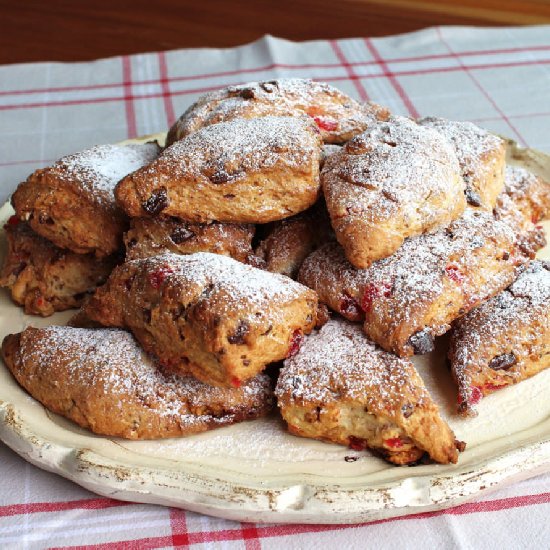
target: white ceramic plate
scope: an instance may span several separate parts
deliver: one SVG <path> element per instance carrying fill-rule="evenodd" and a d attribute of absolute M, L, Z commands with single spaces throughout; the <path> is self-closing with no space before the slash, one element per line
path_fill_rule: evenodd
<path fill-rule="evenodd" d="M 171 505 L 199 512 L 242 521 L 294 523 L 354 523 L 450 507 L 503 484 L 550 470 L 550 369 L 514 387 L 504 389 L 482 400 L 477 418 L 464 420 L 455 416 L 456 392 L 444 363 L 445 339 L 439 339 L 439 350 L 430 355 L 414 359 L 426 383 L 457 436 L 469 444 L 456 465 L 424 465 L 413 467 L 394 467 L 366 452 L 356 452 L 340 446 L 295 437 L 286 433 L 283 423 L 277 416 L 236 425 L 192 437 L 151 442 L 134 442 L 97 436 L 46 410 L 17 385 L 4 365 L 0 363 L 0 439 L 31 463 L 72 480 L 95 493 L 123 500 Z M 10 300 L 6 291 L 0 294 L 0 336 L 20 331 L 29 325 L 40 326 L 65 323 L 71 313 L 58 314 L 45 320 L 24 315 Z M 510 143 L 510 161 L 523 164 L 550 179 L 550 157 L 534 151 L 520 150 Z M 1 224 L 12 212 L 7 204 L 0 211 Z M 548 249 L 539 256 L 550 257 Z"/>

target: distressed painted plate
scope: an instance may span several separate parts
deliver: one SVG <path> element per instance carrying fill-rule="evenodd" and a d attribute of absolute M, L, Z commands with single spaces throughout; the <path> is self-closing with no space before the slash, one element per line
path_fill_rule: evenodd
<path fill-rule="evenodd" d="M 243 521 L 293 523 L 353 523 L 441 509 L 461 503 L 495 487 L 550 470 L 550 369 L 514 387 L 504 389 L 482 400 L 477 418 L 463 420 L 454 415 L 456 392 L 444 363 L 445 339 L 439 339 L 439 350 L 430 355 L 414 359 L 426 383 L 458 437 L 469 444 L 456 465 L 424 465 L 413 467 L 394 467 L 366 452 L 356 452 L 340 446 L 295 437 L 286 433 L 283 423 L 277 416 L 245 423 L 186 438 L 147 442 L 134 442 L 97 436 L 46 410 L 17 385 L 4 365 L 0 363 L 0 439 L 25 459 L 39 467 L 67 478 L 96 493 L 123 500 L 169 505 L 207 514 Z M 41 326 L 64 323 L 71 313 L 58 314 L 45 320 L 24 315 L 21 309 L 13 305 L 5 291 L 0 294 L 0 336 L 21 330 L 29 325 Z M 532 150 L 523 150 L 509 143 L 510 162 L 524 165 L 550 180 L 550 157 Z M 2 222 L 12 213 L 6 204 L 0 211 Z M 550 254 L 547 248 L 540 256 L 548 258 Z"/>

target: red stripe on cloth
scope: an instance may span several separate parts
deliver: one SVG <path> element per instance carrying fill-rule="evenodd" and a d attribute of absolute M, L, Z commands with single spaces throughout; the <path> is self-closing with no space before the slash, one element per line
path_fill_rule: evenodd
<path fill-rule="evenodd" d="M 252 68 L 182 76 L 167 78 L 168 82 L 196 80 L 266 71 L 278 68 L 294 69 L 299 70 L 311 68 L 330 68 L 341 67 L 340 63 L 292 64 L 277 63 L 264 66 Z M 510 53 L 545 51 L 550 50 L 550 45 L 508 48 L 488 50 L 476 50 L 443 54 L 431 54 L 419 56 L 387 58 L 386 62 L 396 63 L 422 61 L 453 58 L 457 55 L 462 56 L 496 55 Z M 0 90 L 0 96 L 7 95 L 21 95 L 39 93 L 45 93 L 102 89 L 119 88 L 121 83 L 111 83 L 107 84 L 98 84 L 18 90 Z M 349 62 L 349 67 L 359 67 L 377 65 L 377 61 L 366 61 L 362 62 Z M 138 85 L 158 84 L 160 79 L 147 79 L 143 80 L 135 80 L 133 84 Z"/>
<path fill-rule="evenodd" d="M 367 92 L 355 73 L 351 65 L 348 61 L 341 48 L 337 41 L 331 40 L 329 42 L 335 54 L 338 58 L 341 64 L 345 69 L 349 76 L 349 78 L 353 83 L 359 95 L 359 98 L 363 101 L 367 101 L 369 98 Z"/>
<path fill-rule="evenodd" d="M 175 114 L 169 86 L 168 72 L 165 53 L 163 52 L 158 52 L 159 73 L 163 95 L 164 106 L 168 128 L 175 122 Z"/>
<path fill-rule="evenodd" d="M 359 78 L 388 78 L 390 74 L 394 76 L 419 75 L 460 71 L 472 69 L 495 69 L 509 67 L 550 64 L 550 59 L 548 60 L 540 60 L 515 62 L 496 64 L 482 64 L 469 66 L 448 67 L 401 71 L 393 71 L 389 73 L 385 71 L 379 74 L 375 74 L 355 75 Z M 0 105 L 0 110 L 12 110 L 26 108 L 34 108 L 58 106 L 65 106 L 83 104 L 89 104 L 120 101 L 125 99 L 125 97 L 106 97 L 104 98 L 93 98 L 78 100 L 71 100 L 52 102 L 43 102 L 8 105 Z M 213 86 L 174 91 L 171 92 L 171 96 L 175 96 L 193 94 L 203 93 L 220 89 L 224 84 L 218 84 Z M 350 80 L 350 76 L 323 76 L 318 79 L 315 76 L 310 78 L 330 82 L 346 80 Z M 162 97 L 162 93 L 152 93 L 148 94 L 135 94 L 128 97 L 133 100 L 140 99 L 157 98 Z"/>
<path fill-rule="evenodd" d="M 364 42 L 366 46 L 375 60 L 379 64 L 382 69 L 388 76 L 389 81 L 394 89 L 397 93 L 411 116 L 417 119 L 420 115 L 413 104 L 410 98 L 394 75 L 390 70 L 388 66 L 377 50 L 370 38 L 365 38 Z"/>
<path fill-rule="evenodd" d="M 171 536 L 171 544 L 174 548 L 187 547 L 189 546 L 189 535 L 187 531 L 186 512 L 182 510 L 174 508 L 170 508 L 170 526 L 172 535 Z"/>
<path fill-rule="evenodd" d="M 46 502 L 8 505 L 0 507 L 0 517 L 4 517 L 13 516 L 36 513 L 58 512 L 68 510 L 73 510 L 77 509 L 86 510 L 106 509 L 106 508 L 126 506 L 133 503 L 125 502 L 112 499 L 102 498 L 96 499 L 86 499 L 62 502 Z"/>
<path fill-rule="evenodd" d="M 132 93 L 131 61 L 130 57 L 126 56 L 122 56 L 123 74 L 123 81 L 124 95 L 123 99 L 125 104 L 125 108 L 127 124 L 127 130 L 128 138 L 132 138 L 137 137 L 137 128 L 134 104 L 134 100 L 135 98 Z"/>
<path fill-rule="evenodd" d="M 455 58 L 468 75 L 476 87 L 478 88 L 491 104 L 495 110 L 499 113 L 502 118 L 516 135 L 519 141 L 524 146 L 528 146 L 526 141 L 504 112 L 500 108 L 488 92 L 481 84 L 477 78 L 470 72 L 470 68 L 465 65 L 459 55 L 455 53 L 443 34 L 440 27 L 437 27 L 436 30 L 440 40 Z"/>
<path fill-rule="evenodd" d="M 361 524 L 349 525 L 270 525 L 255 527 L 258 539 L 321 532 L 353 529 L 364 526 L 426 518 L 430 518 L 448 515 L 461 515 L 499 511 L 534 505 L 550 504 L 550 492 L 540 494 L 519 496 L 485 501 L 468 503 L 449 509 L 431 512 L 427 512 L 392 518 L 378 520 Z M 187 534 L 189 545 L 211 542 L 222 542 L 243 539 L 243 528 L 238 528 L 207 532 L 193 532 Z M 150 537 L 127 542 L 125 548 L 137 548 L 146 550 L 172 544 L 172 537 Z M 85 548 L 99 550 L 119 550 L 121 542 L 117 542 L 80 547 L 62 547 L 66 550 L 80 550 Z"/>
<path fill-rule="evenodd" d="M 245 550 L 261 550 L 261 544 L 259 538 L 259 531 L 256 525 L 247 523 L 242 523 L 241 534 L 242 538 L 245 543 Z"/>

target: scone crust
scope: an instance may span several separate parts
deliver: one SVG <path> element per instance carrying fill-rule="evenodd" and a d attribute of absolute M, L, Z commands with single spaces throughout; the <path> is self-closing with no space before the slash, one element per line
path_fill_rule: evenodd
<path fill-rule="evenodd" d="M 166 145 L 170 145 L 203 127 L 238 118 L 256 118 L 270 115 L 281 116 L 311 116 L 318 126 L 325 143 L 344 143 L 365 129 L 375 119 L 385 120 L 389 115 L 388 110 L 374 103 L 361 104 L 339 90 L 327 84 L 305 79 L 280 79 L 268 81 L 255 82 L 229 87 L 201 96 L 176 122 L 169 131 Z"/>
<path fill-rule="evenodd" d="M 464 415 L 475 415 L 475 406 L 481 397 L 509 385 L 518 383 L 550 367 L 550 261 L 534 261 L 523 268 L 517 280 L 505 290 L 469 313 L 455 323 L 451 336 L 449 356 L 453 376 L 458 386 L 458 412 Z"/>
<path fill-rule="evenodd" d="M 92 254 L 77 254 L 68 250 L 63 250 L 31 230 L 28 224 L 13 216 L 7 223 L 4 228 L 8 243 L 8 250 L 0 276 L 0 286 L 8 288 L 14 302 L 24 307 L 25 314 L 47 316 L 55 312 L 80 307 L 85 297 L 94 291 L 96 287 L 104 283 L 115 265 L 117 258 L 113 256 L 97 258 Z"/>
<path fill-rule="evenodd" d="M 17 215 L 23 220 L 27 220 L 33 230 L 58 246 L 80 254 L 93 253 L 100 257 L 112 254 L 121 247 L 123 233 L 127 226 L 127 219 L 124 213 L 116 204 L 113 192 L 116 184 L 122 177 L 148 163 L 158 156 L 159 148 L 155 142 L 141 145 L 102 145 L 62 158 L 49 167 L 35 171 L 27 180 L 19 185 L 11 200 Z"/>
<path fill-rule="evenodd" d="M 432 350 L 434 337 L 449 331 L 451 322 L 508 286 L 515 278 L 518 267 L 529 260 L 529 255 L 517 245 L 515 232 L 505 223 L 496 221 L 487 211 L 469 209 L 463 216 L 444 230 L 410 239 L 392 256 L 379 261 L 366 270 L 355 269 L 346 259 L 342 249 L 336 244 L 327 244 L 311 254 L 305 261 L 300 271 L 298 280 L 318 293 L 320 301 L 350 320 L 356 321 L 364 320 L 364 330 L 368 337 L 385 349 L 403 357 Z"/>
<path fill-rule="evenodd" d="M 144 354 L 130 334 L 117 329 L 85 329 L 52 326 L 44 329 L 28 328 L 21 333 L 6 336 L 2 346 L 2 355 L 7 366 L 21 386 L 51 411 L 62 415 L 97 434 L 130 439 L 155 439 L 187 435 L 262 416 L 270 409 L 272 401 L 269 378 L 262 374 L 238 388 L 214 388 L 189 377 L 171 375 L 158 369 L 151 359 Z"/>
<path fill-rule="evenodd" d="M 182 373 L 189 373 L 207 383 L 220 386 L 239 385 L 242 381 L 253 377 L 269 363 L 283 359 L 302 337 L 314 328 L 317 311 L 317 296 L 313 291 L 283 276 L 266 272 L 238 262 L 225 256 L 205 253 L 183 256 L 168 254 L 128 262 L 116 269 L 108 280 L 84 306 L 84 311 L 90 318 L 108 326 L 128 327 L 144 349 L 158 357 L 162 363 Z"/>
<path fill-rule="evenodd" d="M 433 402 L 412 363 L 380 349 L 366 338 L 360 327 L 342 319 L 332 319 L 317 332 L 307 337 L 300 350 L 296 355 L 286 360 L 277 384 L 276 393 L 280 410 L 293 434 L 331 441 L 356 448 L 362 444 L 377 451 L 392 463 L 403 464 L 416 461 L 427 451 L 434 460 L 443 463 L 456 462 L 458 456 L 454 434 L 440 416 L 437 405 Z"/>
<path fill-rule="evenodd" d="M 124 234 L 124 241 L 127 261 L 156 255 L 166 252 L 171 252 L 179 254 L 191 254 L 197 252 L 208 252 L 230 256 L 238 261 L 247 263 L 253 260 L 254 254 L 252 247 L 252 241 L 255 231 L 255 226 L 251 224 L 226 224 L 214 222 L 209 224 L 194 224 L 171 218 L 131 218 L 130 229 Z"/>
<path fill-rule="evenodd" d="M 203 128 L 165 149 L 159 158 L 146 167 L 135 172 L 122 180 L 116 188 L 116 199 L 131 217 L 169 216 L 195 223 L 205 223 L 213 220 L 234 223 L 264 223 L 285 218 L 305 210 L 316 202 L 320 192 L 319 173 L 321 142 L 315 123 L 306 118 L 270 117 L 255 119 L 237 119 Z"/>
<path fill-rule="evenodd" d="M 420 126 L 413 121 L 400 117 L 392 117 L 389 121 L 377 123 L 345 145 L 340 152 L 329 156 L 321 172 L 321 181 L 327 206 L 338 242 L 343 246 L 348 259 L 355 267 L 366 268 L 375 261 L 392 255 L 407 238 L 443 227 L 459 217 L 465 209 L 464 184 L 459 171 L 458 161 L 452 147 L 434 130 Z"/>
<path fill-rule="evenodd" d="M 492 210 L 496 204 L 497 198 L 504 188 L 504 176 L 506 149 L 504 140 L 470 122 L 462 121 L 453 121 L 436 117 L 427 117 L 417 121 L 421 125 L 432 128 L 441 133 L 444 137 L 453 147 L 458 158 L 462 177 L 465 183 L 465 193 L 468 204 L 474 207 L 480 207 L 486 210 Z"/>

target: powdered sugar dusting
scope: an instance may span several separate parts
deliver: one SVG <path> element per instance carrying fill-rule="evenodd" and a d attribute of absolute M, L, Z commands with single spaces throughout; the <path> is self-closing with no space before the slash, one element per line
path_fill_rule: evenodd
<path fill-rule="evenodd" d="M 61 158 L 54 166 L 54 170 L 61 172 L 61 177 L 75 181 L 85 189 L 98 201 L 114 203 L 114 189 L 119 180 L 130 173 L 153 161 L 158 156 L 159 148 L 155 142 L 146 144 L 118 145 L 99 145 L 81 152 Z"/>
<path fill-rule="evenodd" d="M 368 340 L 359 326 L 340 319 L 332 319 L 318 331 L 307 337 L 297 355 L 286 360 L 278 381 L 276 392 L 277 397 L 290 396 L 291 401 L 298 402 L 319 403 L 325 406 L 334 402 L 358 401 L 374 411 L 387 408 L 390 416 L 402 405 L 406 395 L 415 395 L 418 403 L 430 399 L 411 362 L 384 351 Z"/>
<path fill-rule="evenodd" d="M 21 356 L 26 364 L 34 365 L 42 375 L 61 359 L 69 388 L 102 388 L 103 394 L 112 400 L 116 400 L 122 415 L 126 406 L 139 406 L 152 411 L 161 418 L 176 417 L 183 427 L 199 422 L 228 422 L 227 414 L 217 417 L 211 416 L 210 407 L 226 407 L 229 416 L 236 401 L 245 407 L 264 406 L 269 395 L 269 382 L 266 376 L 262 375 L 243 383 L 240 388 L 221 388 L 209 386 L 193 378 L 167 374 L 158 369 L 152 360 L 144 353 L 130 334 L 119 329 L 85 329 L 69 327 L 53 326 L 42 329 L 31 338 L 22 338 Z"/>
<path fill-rule="evenodd" d="M 217 184 L 237 181 L 252 173 L 272 170 L 277 166 L 300 171 L 310 169 L 313 163 L 318 165 L 319 161 L 321 141 L 311 120 L 281 116 L 268 116 L 256 119 L 237 119 L 205 127 L 168 147 L 162 154 L 159 161 L 171 171 L 191 177 L 205 176 Z M 157 167 L 153 165 L 143 173 L 145 177 L 157 178 Z M 197 186 L 205 182 L 198 179 Z"/>

